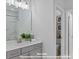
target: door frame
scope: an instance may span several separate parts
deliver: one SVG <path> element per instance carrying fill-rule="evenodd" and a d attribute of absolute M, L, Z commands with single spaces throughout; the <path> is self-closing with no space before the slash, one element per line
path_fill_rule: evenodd
<path fill-rule="evenodd" d="M 61 44 L 61 56 L 65 56 L 65 51 L 66 53 L 65 46 L 65 34 L 66 36 L 65 31 L 66 33 L 65 29 L 65 25 L 66 27 L 65 22 L 65 12 L 63 8 L 61 6 L 57 5 L 55 7 L 55 20 L 56 18 L 56 11 L 58 8 L 61 12 L 62 17 L 61 15 L 62 18 L 61 21 L 62 19 L 61 24 L 62 25 L 61 28 L 62 26 L 61 32 L 62 30 L 61 37 L 62 35 Z M 62 57 L 61 59 L 63 59 Z M 64 26 L 63 27 L 63 25 L 64 25 Z"/>

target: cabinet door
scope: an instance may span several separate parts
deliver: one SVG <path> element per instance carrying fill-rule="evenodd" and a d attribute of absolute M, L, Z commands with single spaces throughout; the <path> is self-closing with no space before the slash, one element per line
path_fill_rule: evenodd
<path fill-rule="evenodd" d="M 29 56 L 29 53 L 24 53 L 26 54 L 23 54 L 19 56 L 11 58 L 8 59 L 30 59 L 26 57 Z"/>
<path fill-rule="evenodd" d="M 6 52 L 6 59 L 12 58 L 20 55 L 20 49 L 16 49 L 14 50 L 13 50 Z"/>
<path fill-rule="evenodd" d="M 22 59 L 30 59 L 29 56 L 30 56 L 29 52 L 21 55 L 23 57 L 19 57 Z"/>
<path fill-rule="evenodd" d="M 32 56 L 34 56 L 30 59 L 42 59 L 42 54 L 41 56 L 42 52 L 42 49 L 37 47 L 35 48 L 31 51 L 29 52 L 31 57 Z"/>
<path fill-rule="evenodd" d="M 8 58 L 11 59 L 22 59 L 18 56 L 16 57 Z"/>

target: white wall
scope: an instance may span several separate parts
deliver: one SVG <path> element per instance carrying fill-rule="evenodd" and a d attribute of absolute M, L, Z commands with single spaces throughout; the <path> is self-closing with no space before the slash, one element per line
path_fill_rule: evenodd
<path fill-rule="evenodd" d="M 56 4 L 62 7 L 63 9 L 64 7 L 64 0 L 55 0 Z"/>
<path fill-rule="evenodd" d="M 73 0 L 64 0 L 64 7 L 66 10 L 73 9 Z"/>
<path fill-rule="evenodd" d="M 56 54 L 56 34 L 55 29 L 56 31 L 55 24 L 55 14 L 54 16 L 55 8 L 54 4 L 55 6 L 54 2 L 55 4 L 54 0 L 32 0 L 32 30 L 34 34 L 36 39 L 39 39 L 43 41 L 43 52 L 47 53 L 47 55 L 51 56 L 55 56 Z"/>

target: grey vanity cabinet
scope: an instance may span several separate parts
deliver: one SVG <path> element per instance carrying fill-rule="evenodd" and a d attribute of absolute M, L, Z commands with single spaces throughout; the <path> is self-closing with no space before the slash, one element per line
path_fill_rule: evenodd
<path fill-rule="evenodd" d="M 6 59 L 9 59 L 20 55 L 20 49 L 16 49 L 14 50 L 13 50 L 6 52 Z"/>
<path fill-rule="evenodd" d="M 23 56 L 27 56 L 27 55 L 25 55 L 27 52 L 29 55 L 28 56 L 35 56 L 29 59 L 42 59 L 42 58 L 38 58 L 37 56 L 40 56 L 39 54 L 42 54 L 42 43 L 36 44 L 28 47 L 24 47 L 24 48 L 22 48 L 22 54 Z M 24 53 L 25 53 L 25 54 Z"/>
<path fill-rule="evenodd" d="M 42 43 L 38 43 L 38 44 L 31 45 L 26 47 L 27 46 L 17 49 L 16 49 L 9 51 L 6 52 L 6 59 L 43 59 L 41 58 L 23 58 L 19 56 L 26 56 L 24 57 L 29 56 L 40 56 L 38 55 L 42 53 Z"/>
<path fill-rule="evenodd" d="M 42 52 L 42 48 L 38 47 L 36 47 L 31 51 L 29 52 L 30 56 L 34 56 L 34 57 L 30 59 L 42 59 L 42 55 L 41 57 Z"/>
<path fill-rule="evenodd" d="M 23 58 L 20 56 L 29 56 L 29 53 L 25 53 L 25 54 L 18 56 L 11 58 L 9 59 L 30 59 L 28 58 Z"/>
<path fill-rule="evenodd" d="M 17 57 L 9 58 L 10 59 L 22 59 L 18 56 L 15 56 Z"/>
<path fill-rule="evenodd" d="M 29 52 L 26 53 L 21 55 L 26 57 L 29 56 L 30 56 Z M 31 59 L 29 58 L 20 58 L 23 59 Z"/>
<path fill-rule="evenodd" d="M 30 51 L 26 50 L 27 52 L 26 53 L 22 53 L 22 49 L 16 49 L 18 50 L 8 51 L 6 54 L 6 59 L 30 59 L 28 58 L 23 58 L 20 56 L 26 56 L 24 57 L 29 56 L 30 56 L 29 52 Z M 25 48 L 24 47 L 24 49 L 25 49 Z"/>

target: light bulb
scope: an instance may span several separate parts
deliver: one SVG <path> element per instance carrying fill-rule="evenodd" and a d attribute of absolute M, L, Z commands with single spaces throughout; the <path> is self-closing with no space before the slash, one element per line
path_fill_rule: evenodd
<path fill-rule="evenodd" d="M 25 9 L 29 9 L 29 5 L 25 5 Z"/>
<path fill-rule="evenodd" d="M 21 7 L 22 3 L 20 2 L 18 2 L 18 7 Z"/>
<path fill-rule="evenodd" d="M 14 5 L 14 0 L 11 0 L 11 4 Z"/>
<path fill-rule="evenodd" d="M 15 7 L 18 8 L 19 6 L 18 7 L 19 4 L 16 0 L 15 5 Z"/>

